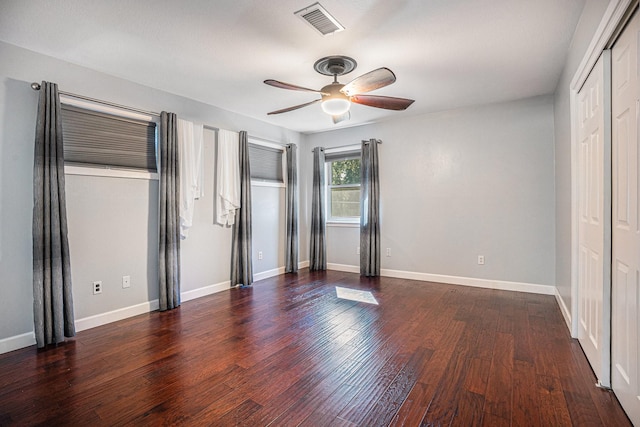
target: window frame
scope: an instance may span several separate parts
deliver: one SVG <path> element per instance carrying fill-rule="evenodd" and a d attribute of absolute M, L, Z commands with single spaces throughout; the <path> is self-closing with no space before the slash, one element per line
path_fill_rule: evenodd
<path fill-rule="evenodd" d="M 335 185 L 331 184 L 332 171 L 331 166 L 333 162 L 354 159 L 361 161 L 361 149 L 360 145 L 354 145 L 333 149 L 325 149 L 325 185 L 326 189 L 325 194 L 325 208 L 326 224 L 332 226 L 355 227 L 359 227 L 362 213 L 360 211 L 358 216 L 348 217 L 336 217 L 332 216 L 331 193 L 333 188 L 356 188 L 361 192 L 361 181 L 356 184 L 341 184 Z"/>
<path fill-rule="evenodd" d="M 156 124 L 156 139 L 155 143 L 156 155 L 156 163 L 158 163 L 158 134 L 160 123 L 160 118 L 159 116 L 132 111 L 125 108 L 121 108 L 98 102 L 78 98 L 68 95 L 59 94 L 60 103 L 97 112 L 104 113 L 131 119 L 153 122 Z M 121 178 L 151 180 L 159 180 L 159 172 L 151 172 L 140 170 L 112 167 L 107 165 L 101 166 L 97 166 L 73 164 L 65 164 L 64 169 L 66 175 L 93 176 L 98 177 Z"/>

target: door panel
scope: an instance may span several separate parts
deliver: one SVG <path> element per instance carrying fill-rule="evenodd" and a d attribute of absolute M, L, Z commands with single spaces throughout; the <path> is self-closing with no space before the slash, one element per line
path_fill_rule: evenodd
<path fill-rule="evenodd" d="M 639 345 L 638 334 L 640 330 L 638 310 L 640 306 L 640 211 L 638 207 L 640 186 L 638 136 L 638 38 L 640 34 L 640 15 L 636 13 L 616 42 L 612 50 L 612 193 L 612 226 L 612 387 L 618 399 L 634 424 L 640 426 L 640 392 Z"/>
<path fill-rule="evenodd" d="M 610 160 L 610 145 L 606 135 L 605 100 L 605 85 L 609 56 L 608 51 L 598 61 L 578 95 L 579 109 L 580 113 L 578 134 L 579 148 L 579 225 L 578 246 L 579 250 L 578 265 L 578 339 L 597 377 L 603 385 L 608 386 L 610 381 L 609 336 L 604 323 L 610 321 L 605 316 L 605 305 L 610 287 L 610 248 L 605 237 L 610 227 L 610 208 L 605 209 L 608 194 L 604 192 L 605 184 L 610 181 L 610 169 L 607 165 Z"/>

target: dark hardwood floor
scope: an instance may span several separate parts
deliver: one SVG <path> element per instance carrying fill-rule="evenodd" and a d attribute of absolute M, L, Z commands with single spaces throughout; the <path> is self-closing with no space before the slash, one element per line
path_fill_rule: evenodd
<path fill-rule="evenodd" d="M 306 269 L 295 275 L 290 274 L 254 283 L 253 288 L 231 290 L 184 303 L 179 309 L 163 313 L 155 312 L 85 331 L 63 344 L 40 352 L 33 347 L 0 355 L 0 425 L 183 425 L 384 426 L 390 425 L 465 426 L 630 426 L 614 394 L 595 387 L 595 378 L 577 342 L 571 339 L 554 297 L 387 278 L 368 279 L 342 272 L 310 273 Z M 335 298 L 335 285 L 372 291 L 380 306 Z"/>

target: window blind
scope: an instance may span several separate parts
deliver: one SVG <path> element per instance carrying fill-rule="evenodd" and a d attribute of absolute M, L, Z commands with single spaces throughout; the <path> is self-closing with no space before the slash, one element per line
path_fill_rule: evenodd
<path fill-rule="evenodd" d="M 330 153 L 325 152 L 325 162 L 345 160 L 357 158 L 359 159 L 361 156 L 361 150 L 355 150 L 353 151 L 329 152 Z"/>
<path fill-rule="evenodd" d="M 61 107 L 65 163 L 89 166 L 134 169 L 156 172 L 156 124 L 152 122 L 123 117 L 85 109 L 63 103 Z"/>
<path fill-rule="evenodd" d="M 253 179 L 270 181 L 283 182 L 283 170 L 282 161 L 283 151 L 277 149 L 254 144 L 249 144 L 249 154 L 251 178 Z"/>

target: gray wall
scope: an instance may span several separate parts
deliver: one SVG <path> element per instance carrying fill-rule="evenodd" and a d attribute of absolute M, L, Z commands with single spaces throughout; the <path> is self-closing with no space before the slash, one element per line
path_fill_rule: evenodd
<path fill-rule="evenodd" d="M 553 285 L 555 277 L 554 248 L 554 185 L 553 98 L 547 96 L 506 103 L 479 106 L 419 116 L 408 116 L 376 124 L 305 136 L 304 163 L 307 169 L 311 163 L 311 148 L 317 146 L 331 147 L 358 143 L 364 139 L 381 138 L 380 153 L 382 268 L 386 269 L 474 278 Z M 333 263 L 359 265 L 355 250 L 358 243 L 358 229 L 330 229 L 328 233 L 328 262 Z M 477 265 L 477 255 L 484 255 L 487 263 L 483 266 Z M 391 257 L 386 257 L 384 248 L 391 248 Z M 307 178 L 306 188 L 309 193 L 312 186 Z"/>
<path fill-rule="evenodd" d="M 247 130 L 250 135 L 268 140 L 301 144 L 299 134 L 211 106 L 80 67 L 4 43 L 0 43 L 0 298 L 6 302 L 0 316 L 0 340 L 28 333 L 33 331 L 31 230 L 33 142 L 38 93 L 30 88 L 30 82 L 45 80 L 57 82 L 62 90 L 146 110 L 175 112 L 181 118 L 232 130 Z M 74 176 L 67 176 L 69 230 L 76 318 L 81 319 L 157 299 L 157 212 L 157 182 L 152 180 Z M 206 197 L 196 202 L 194 225 L 187 240 L 182 243 L 183 292 L 223 282 L 229 279 L 230 245 L 230 230 L 213 224 L 213 185 L 214 145 L 210 137 L 205 145 Z M 284 266 L 282 255 L 276 255 L 283 245 L 268 235 L 269 242 L 258 244 L 271 257 L 256 265 L 256 273 Z M 271 229 L 282 228 L 281 209 L 272 209 L 263 216 L 264 211 L 254 213 L 263 224 L 271 224 Z M 268 191 L 255 193 L 256 205 L 272 202 L 281 204 L 280 196 Z M 90 292 L 93 280 L 103 280 L 104 294 L 95 296 Z M 121 275 L 131 275 L 131 289 L 121 289 Z"/>
<path fill-rule="evenodd" d="M 284 255 L 285 237 L 285 188 L 256 185 L 252 185 L 252 238 L 253 268 L 254 274 L 276 269 L 285 265 Z M 263 258 L 259 259 L 259 252 L 262 252 Z"/>
<path fill-rule="evenodd" d="M 555 282 L 559 294 L 567 308 L 571 310 L 571 133 L 570 110 L 570 84 L 600 22 L 608 5 L 609 1 L 595 0 L 587 0 L 580 19 L 575 31 L 565 65 L 554 95 L 555 162 L 556 192 L 556 211 L 555 215 L 556 231 L 556 273 Z"/>
<path fill-rule="evenodd" d="M 70 248 L 75 317 L 79 319 L 150 301 L 158 298 L 157 275 L 158 220 L 157 207 L 158 180 L 128 179 L 72 175 L 66 174 L 67 211 L 69 230 L 68 236 Z M 102 281 L 103 291 L 102 295 L 93 295 L 92 281 Z M 122 278 L 125 274 L 131 276 L 131 288 L 122 289 Z M 31 235 L 27 232 L 24 238 Z"/>

